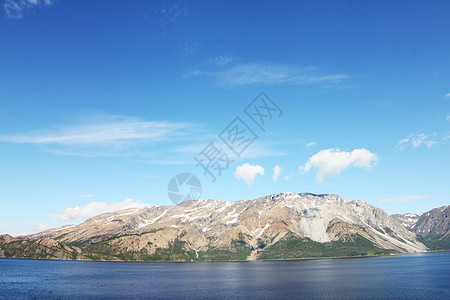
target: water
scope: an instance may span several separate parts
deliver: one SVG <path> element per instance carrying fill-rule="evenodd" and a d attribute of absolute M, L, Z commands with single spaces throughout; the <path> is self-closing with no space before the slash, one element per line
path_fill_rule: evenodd
<path fill-rule="evenodd" d="M 334 259 L 305 261 L 228 263 L 155 263 L 109 262 L 50 261 L 7 259 L 0 259 L 0 299 L 21 298 L 122 298 L 152 299 L 165 298 L 178 298 L 277 299 L 297 298 L 306 299 L 316 298 L 353 299 L 450 299 L 450 252 L 436 252 L 401 256 L 352 259 Z"/>

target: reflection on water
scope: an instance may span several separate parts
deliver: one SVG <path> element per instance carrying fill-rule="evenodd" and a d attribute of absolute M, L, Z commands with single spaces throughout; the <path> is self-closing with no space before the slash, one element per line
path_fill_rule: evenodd
<path fill-rule="evenodd" d="M 98 262 L 52 261 L 0 259 L 0 297 L 11 298 L 23 297 L 40 298 L 78 298 L 82 297 L 97 298 L 243 298 L 255 297 L 264 299 L 297 298 L 364 298 L 368 299 L 393 298 L 419 298 L 450 299 L 450 252 L 442 252 L 392 257 L 383 257 L 360 259 L 338 259 L 299 261 L 256 262 L 242 263 L 154 263 Z"/>

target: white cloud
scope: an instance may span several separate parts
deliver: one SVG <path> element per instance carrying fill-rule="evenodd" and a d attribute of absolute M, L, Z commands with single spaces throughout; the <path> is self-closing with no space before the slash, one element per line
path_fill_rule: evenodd
<path fill-rule="evenodd" d="M 309 143 L 305 146 L 308 147 L 312 147 L 318 144 L 316 143 L 318 142 L 314 141 Z"/>
<path fill-rule="evenodd" d="M 423 199 L 432 197 L 432 195 L 412 195 L 414 196 L 409 196 L 394 198 L 382 200 L 377 201 L 380 202 L 390 202 L 394 203 L 399 202 L 403 202 L 413 200 Z"/>
<path fill-rule="evenodd" d="M 322 150 L 309 158 L 305 165 L 300 167 L 301 172 L 305 173 L 314 168 L 318 169 L 316 180 L 318 183 L 322 184 L 325 176 L 337 176 L 344 170 L 350 167 L 369 169 L 375 165 L 378 159 L 377 155 L 363 148 L 361 149 L 356 149 L 351 152 L 340 151 L 339 149 L 332 149 Z"/>
<path fill-rule="evenodd" d="M 448 116 L 447 114 L 446 120 L 449 121 L 450 121 L 450 113 Z"/>
<path fill-rule="evenodd" d="M 258 174 L 262 176 L 263 174 L 264 176 L 264 168 L 258 165 L 251 165 L 248 163 L 246 163 L 242 165 L 237 167 L 235 172 L 234 175 L 237 179 L 241 179 L 245 181 L 248 185 L 250 185 L 254 184 L 255 179 Z"/>
<path fill-rule="evenodd" d="M 27 11 L 31 11 L 32 9 L 40 7 L 44 5 L 49 6 L 50 6 L 57 1 L 55 0 L 5 0 L 3 6 L 6 13 L 6 14 L 9 18 L 18 19 L 22 18 Z"/>
<path fill-rule="evenodd" d="M 450 99 L 450 93 L 447 93 L 444 97 L 444 98 L 449 99 Z"/>
<path fill-rule="evenodd" d="M 83 221 L 89 218 L 108 212 L 113 212 L 125 209 L 134 208 L 143 208 L 149 205 L 144 204 L 139 201 L 133 201 L 133 199 L 125 199 L 124 201 L 116 203 L 109 204 L 105 202 L 92 202 L 83 207 L 78 206 L 71 208 L 66 208 L 61 215 L 55 215 L 54 217 L 66 222 Z"/>
<path fill-rule="evenodd" d="M 199 70 L 195 70 L 186 74 L 187 77 L 198 76 L 210 76 L 216 79 L 217 83 L 221 86 L 228 87 L 236 87 L 258 85 L 279 85 L 283 84 L 292 85 L 317 85 L 325 87 L 341 87 L 345 81 L 352 77 L 342 73 L 326 73 L 315 67 L 296 67 L 279 64 L 257 63 L 248 63 L 235 65 L 219 71 Z"/>
<path fill-rule="evenodd" d="M 430 140 L 429 136 L 426 135 L 422 133 L 420 134 L 412 134 L 405 138 L 400 140 L 396 147 L 402 150 L 406 149 L 408 146 L 412 146 L 413 150 L 414 149 L 421 146 L 421 145 L 425 145 L 427 148 L 431 148 L 431 147 L 439 142 L 434 140 Z"/>
<path fill-rule="evenodd" d="M 273 169 L 273 174 L 272 176 L 273 182 L 276 182 L 279 177 L 281 173 L 282 169 L 279 165 L 276 165 Z"/>

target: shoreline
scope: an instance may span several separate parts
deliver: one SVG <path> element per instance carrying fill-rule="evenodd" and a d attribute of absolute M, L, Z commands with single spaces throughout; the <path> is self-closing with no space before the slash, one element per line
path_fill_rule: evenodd
<path fill-rule="evenodd" d="M 35 258 L 20 258 L 0 257 L 0 259 L 12 259 L 27 260 L 50 261 L 60 261 L 83 262 L 107 262 L 130 263 L 249 263 L 272 262 L 285 262 L 306 261 L 319 260 L 323 260 L 350 259 L 362 259 L 366 258 L 389 257 L 393 257 L 406 256 L 410 255 L 419 254 L 439 252 L 450 252 L 450 250 L 436 250 L 434 251 L 415 252 L 409 253 L 390 254 L 378 255 L 352 256 L 321 257 L 290 258 L 280 259 L 269 259 L 247 260 L 219 260 L 183 261 L 155 261 L 133 260 L 73 260 L 57 259 L 47 258 L 43 259 Z"/>

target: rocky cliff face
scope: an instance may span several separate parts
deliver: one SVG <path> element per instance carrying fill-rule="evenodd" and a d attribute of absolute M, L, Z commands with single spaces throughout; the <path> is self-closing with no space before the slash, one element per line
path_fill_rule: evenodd
<path fill-rule="evenodd" d="M 322 195 L 287 193 L 282 193 L 251 200 L 243 200 L 235 202 L 216 200 L 206 200 L 188 201 L 171 206 L 148 207 L 143 209 L 131 209 L 105 214 L 92 218 L 81 224 L 52 229 L 41 233 L 19 238 L 25 240 L 52 239 L 63 245 L 80 248 L 84 259 L 176 260 L 201 260 L 279 258 L 290 258 L 320 256 L 334 256 L 396 253 L 425 251 L 426 247 L 416 239 L 416 235 L 409 231 L 396 220 L 380 209 L 374 207 L 363 201 L 347 201 L 336 195 Z"/>

